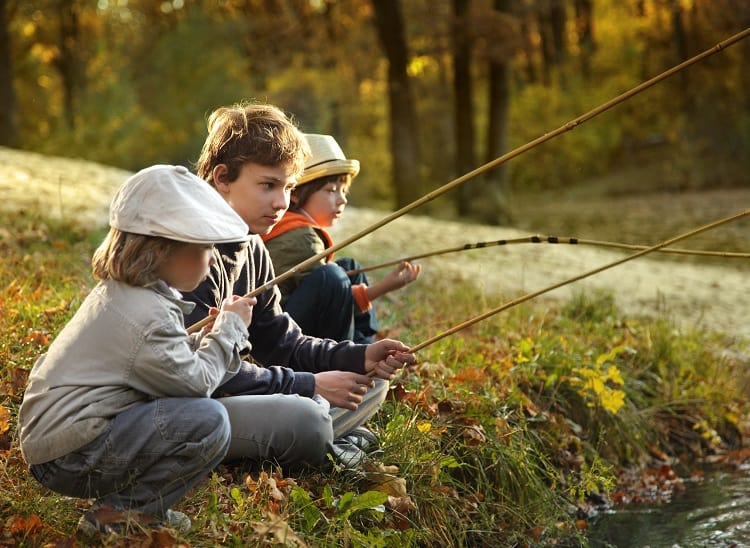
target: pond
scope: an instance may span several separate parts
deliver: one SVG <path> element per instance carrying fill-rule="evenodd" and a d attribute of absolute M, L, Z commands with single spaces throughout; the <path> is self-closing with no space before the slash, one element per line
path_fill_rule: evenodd
<path fill-rule="evenodd" d="M 684 491 L 676 494 L 670 502 L 665 504 L 633 506 L 601 515 L 592 525 L 588 536 L 591 548 L 653 548 L 668 547 L 672 548 L 689 547 L 739 547 L 750 546 L 750 466 L 746 465 L 738 470 L 707 470 L 703 481 L 686 483 Z"/>

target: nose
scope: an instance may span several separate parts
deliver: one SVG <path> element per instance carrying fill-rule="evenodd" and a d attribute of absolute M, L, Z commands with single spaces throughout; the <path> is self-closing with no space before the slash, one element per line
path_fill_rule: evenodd
<path fill-rule="evenodd" d="M 272 205 L 275 210 L 284 210 L 289 209 L 291 192 L 286 190 L 282 190 L 274 194 Z"/>

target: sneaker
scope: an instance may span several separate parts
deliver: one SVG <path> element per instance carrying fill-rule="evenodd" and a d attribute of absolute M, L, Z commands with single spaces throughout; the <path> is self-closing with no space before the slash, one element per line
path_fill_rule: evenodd
<path fill-rule="evenodd" d="M 373 453 L 379 449 L 380 445 L 377 435 L 368 429 L 362 426 L 358 426 L 344 436 L 341 437 L 353 444 L 366 453 Z"/>
<path fill-rule="evenodd" d="M 130 530 L 142 530 L 148 528 L 168 527 L 181 534 L 187 533 L 191 527 L 191 521 L 184 513 L 171 510 L 167 510 L 163 518 L 158 518 L 136 510 L 129 510 L 119 509 L 107 504 L 96 504 L 79 519 L 77 527 L 78 532 L 87 537 L 93 537 L 97 535 L 118 535 L 123 534 Z"/>
<path fill-rule="evenodd" d="M 370 430 L 362 426 L 358 426 L 345 435 L 334 440 L 331 452 L 332 455 L 337 462 L 347 468 L 357 468 L 362 465 L 367 458 L 381 453 L 379 441 L 378 437 Z"/>
<path fill-rule="evenodd" d="M 87 537 L 92 537 L 98 535 L 106 535 L 121 534 L 125 532 L 129 523 L 134 523 L 134 514 L 129 511 L 116 508 L 106 504 L 99 505 L 95 505 L 80 518 L 77 527 L 77 531 Z"/>
<path fill-rule="evenodd" d="M 181 534 L 187 533 L 191 527 L 191 521 L 187 515 L 181 512 L 175 511 L 168 509 L 165 514 L 162 524 L 167 527 L 172 529 Z"/>
<path fill-rule="evenodd" d="M 336 462 L 337 463 L 349 469 L 357 468 L 362 465 L 367 458 L 367 454 L 351 442 L 343 438 L 336 439 L 331 447 L 330 452 Z"/>

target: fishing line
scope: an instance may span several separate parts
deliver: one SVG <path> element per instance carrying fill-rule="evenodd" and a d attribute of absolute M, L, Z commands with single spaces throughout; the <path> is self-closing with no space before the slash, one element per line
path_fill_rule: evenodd
<path fill-rule="evenodd" d="M 367 235 L 418 207 L 435 199 L 450 190 L 483 173 L 561 134 L 574 129 L 581 124 L 682 70 L 718 52 L 750 35 L 749 27 L 707 50 L 671 68 L 604 103 L 558 128 L 539 137 L 471 171 L 436 189 L 385 217 L 381 220 L 298 264 L 248 293 L 244 297 L 254 297 L 289 278 L 338 250 Z M 196 332 L 212 321 L 214 316 L 210 315 L 187 328 L 188 333 Z"/>
<path fill-rule="evenodd" d="M 505 245 L 537 243 L 587 245 L 618 248 L 632 250 L 638 250 L 647 249 L 649 246 L 587 239 L 572 237 L 564 237 L 531 235 L 525 237 L 470 243 L 428 252 L 385 262 L 380 264 L 347 271 L 347 275 L 353 275 L 372 271 L 396 265 L 404 261 L 409 262 L 429 257 L 464 251 Z M 750 253 L 714 251 L 677 248 L 662 248 L 655 251 L 664 253 L 729 258 L 750 258 Z"/>
<path fill-rule="evenodd" d="M 500 306 L 459 324 L 409 349 L 409 353 L 414 353 L 444 338 L 507 309 L 517 305 L 553 290 L 575 282 L 663 248 L 679 241 L 693 236 L 719 226 L 741 218 L 750 214 L 750 209 L 737 214 L 721 219 L 679 235 L 672 238 L 596 268 L 512 300 Z"/>

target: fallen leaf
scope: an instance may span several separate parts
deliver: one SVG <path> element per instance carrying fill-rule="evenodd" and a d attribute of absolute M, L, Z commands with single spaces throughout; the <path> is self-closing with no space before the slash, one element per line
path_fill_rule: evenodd
<path fill-rule="evenodd" d="M 254 531 L 268 541 L 272 541 L 283 546 L 294 546 L 302 548 L 307 547 L 306 543 L 296 535 L 288 523 L 279 516 L 272 513 L 266 514 L 266 521 L 251 523 Z"/>
<path fill-rule="evenodd" d="M 36 514 L 31 514 L 28 518 L 20 517 L 16 517 L 9 527 L 11 535 L 16 535 L 20 534 L 27 535 L 39 530 L 42 526 L 41 518 Z"/>
<path fill-rule="evenodd" d="M 468 425 L 463 429 L 462 433 L 462 437 L 467 445 L 472 446 L 478 446 L 484 444 L 486 441 L 486 435 L 484 430 L 482 426 L 478 424 Z"/>
<path fill-rule="evenodd" d="M 0 406 L 0 434 L 4 434 L 6 432 L 10 429 L 10 424 L 11 414 L 9 410 L 3 406 Z"/>

